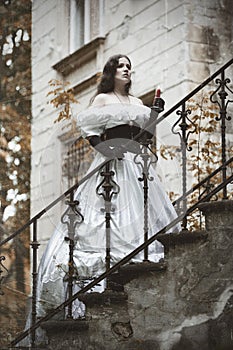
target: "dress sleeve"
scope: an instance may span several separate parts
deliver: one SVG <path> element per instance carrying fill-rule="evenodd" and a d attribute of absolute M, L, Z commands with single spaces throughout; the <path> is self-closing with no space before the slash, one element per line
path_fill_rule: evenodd
<path fill-rule="evenodd" d="M 120 104 L 112 104 L 99 107 L 93 107 L 93 106 L 78 114 L 77 119 L 77 125 L 81 131 L 81 135 L 85 138 L 96 135 L 99 136 L 108 128 L 112 128 L 119 125 L 126 124 L 135 123 L 142 128 L 145 123 L 149 120 L 151 110 L 147 107 L 142 105 Z"/>
<path fill-rule="evenodd" d="M 77 125 L 80 129 L 81 131 L 81 135 L 85 138 L 95 135 L 100 136 L 104 131 L 109 117 L 107 114 L 101 113 L 101 108 L 95 107 L 91 107 L 86 110 L 78 114 L 77 119 Z"/>

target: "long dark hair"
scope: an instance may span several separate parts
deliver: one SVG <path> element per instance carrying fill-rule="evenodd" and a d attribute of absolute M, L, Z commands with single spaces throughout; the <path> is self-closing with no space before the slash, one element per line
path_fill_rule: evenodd
<path fill-rule="evenodd" d="M 117 55 L 111 56 L 106 63 L 103 70 L 103 74 L 101 78 L 100 82 L 97 87 L 97 92 L 95 96 L 101 93 L 105 93 L 112 92 L 114 89 L 114 79 L 116 71 L 117 68 L 119 63 L 119 59 L 125 57 L 129 62 L 131 68 L 131 61 L 126 55 L 118 54 Z M 125 92 L 128 94 L 131 86 L 131 81 L 125 85 Z"/>

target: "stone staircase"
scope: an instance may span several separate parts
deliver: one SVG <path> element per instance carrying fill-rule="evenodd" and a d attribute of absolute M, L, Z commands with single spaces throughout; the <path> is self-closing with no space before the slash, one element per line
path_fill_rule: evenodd
<path fill-rule="evenodd" d="M 85 302 L 87 309 L 86 318 L 81 320 L 63 320 L 55 319 L 45 322 L 43 326 L 47 333 L 49 344 L 40 348 L 46 350 L 58 350 L 62 349 L 73 350 L 188 350 L 233 350 L 233 273 L 233 201 L 226 200 L 219 202 L 204 203 L 199 206 L 205 216 L 206 226 L 206 231 L 186 232 L 169 235 L 160 235 L 157 239 L 165 245 L 165 260 L 158 263 L 144 262 L 140 264 L 129 264 L 124 266 L 116 273 L 111 276 L 110 283 L 110 288 L 101 293 L 89 293 L 81 295 L 79 299 Z"/>

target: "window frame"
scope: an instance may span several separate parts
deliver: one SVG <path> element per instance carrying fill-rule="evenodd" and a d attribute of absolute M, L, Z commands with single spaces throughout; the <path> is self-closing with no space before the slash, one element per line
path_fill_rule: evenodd
<path fill-rule="evenodd" d="M 104 28 L 103 20 L 104 18 L 104 0 L 95 0 L 98 4 L 98 24 L 96 28 L 96 35 L 92 35 L 91 30 L 91 20 L 92 8 L 93 4 L 92 0 L 70 0 L 69 11 L 70 24 L 69 27 L 69 53 L 71 54 L 87 44 L 93 40 L 97 37 L 103 36 Z M 82 34 L 79 25 L 78 20 L 82 15 L 83 17 L 81 25 L 83 27 Z M 78 8 L 78 1 L 82 1 L 81 11 L 84 12 L 81 14 L 79 13 Z M 77 37 L 79 38 L 77 41 Z"/>

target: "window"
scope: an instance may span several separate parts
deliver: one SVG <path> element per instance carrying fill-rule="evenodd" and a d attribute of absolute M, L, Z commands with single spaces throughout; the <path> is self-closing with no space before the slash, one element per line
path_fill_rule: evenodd
<path fill-rule="evenodd" d="M 99 36 L 103 36 L 103 18 L 104 4 L 104 0 L 70 0 L 70 53 L 72 53 L 95 38 Z"/>
<path fill-rule="evenodd" d="M 62 172 L 63 182 L 66 188 L 69 188 L 75 184 L 82 179 L 82 178 L 86 173 L 88 169 L 94 158 L 95 153 L 93 149 L 90 145 L 89 142 L 81 137 L 76 140 L 72 140 L 64 143 L 64 152 L 62 155 L 63 161 L 62 168 Z"/>

